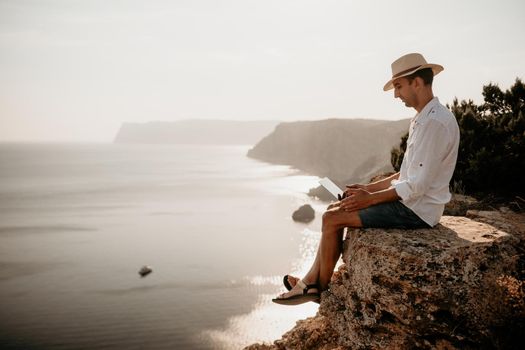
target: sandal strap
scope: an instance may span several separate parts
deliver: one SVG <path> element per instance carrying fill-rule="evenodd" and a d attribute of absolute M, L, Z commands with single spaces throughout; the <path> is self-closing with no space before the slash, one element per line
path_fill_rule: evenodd
<path fill-rule="evenodd" d="M 299 286 L 299 287 L 303 289 L 303 295 L 306 295 L 310 289 L 314 289 L 314 288 L 319 290 L 319 288 L 318 284 L 305 284 L 303 280 L 299 279 L 297 283 Z"/>

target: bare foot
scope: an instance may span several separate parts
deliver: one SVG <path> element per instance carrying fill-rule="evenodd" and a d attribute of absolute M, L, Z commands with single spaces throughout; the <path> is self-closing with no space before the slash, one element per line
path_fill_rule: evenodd
<path fill-rule="evenodd" d="M 302 295 L 304 286 L 302 287 L 297 284 L 299 280 L 299 278 L 290 276 L 290 281 L 293 277 L 294 279 L 294 285 L 292 289 L 288 292 L 282 294 L 277 297 L 279 299 L 287 299 L 296 295 Z M 312 287 L 308 289 L 307 294 L 319 294 L 319 290 L 315 287 Z"/>
<path fill-rule="evenodd" d="M 299 278 L 294 276 L 288 275 L 287 274 L 287 279 L 289 284 L 292 288 L 296 286 L 298 279 L 299 281 Z"/>

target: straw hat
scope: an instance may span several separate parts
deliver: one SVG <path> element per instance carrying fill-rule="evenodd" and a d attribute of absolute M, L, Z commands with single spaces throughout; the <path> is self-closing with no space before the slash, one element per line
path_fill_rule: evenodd
<path fill-rule="evenodd" d="M 427 68 L 431 68 L 433 72 L 434 76 L 444 70 L 443 66 L 437 64 L 433 64 L 427 63 L 425 59 L 421 54 L 417 53 L 411 53 L 403 56 L 398 59 L 391 64 L 392 72 L 392 79 L 387 82 L 382 90 L 387 91 L 393 88 L 392 82 L 396 79 L 406 76 L 410 75 L 419 70 Z"/>

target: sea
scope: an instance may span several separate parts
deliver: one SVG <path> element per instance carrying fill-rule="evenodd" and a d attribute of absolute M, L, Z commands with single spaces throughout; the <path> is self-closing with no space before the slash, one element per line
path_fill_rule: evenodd
<path fill-rule="evenodd" d="M 326 204 L 307 196 L 308 189 L 317 186 L 318 178 L 288 167 L 250 159 L 246 155 L 251 146 L 195 145 L 72 144 L 48 143 L 1 143 L 0 148 L 0 349 L 239 349 L 256 342 L 271 343 L 295 325 L 296 321 L 315 315 L 319 305 L 312 303 L 291 307 L 271 303 L 271 298 L 284 291 L 282 276 L 289 273 L 303 275 L 312 262 L 320 237 L 321 215 Z M 313 205 L 317 218 L 309 224 L 295 223 L 290 216 L 302 204 Z M 138 273 L 142 266 L 151 266 L 152 272 L 143 278 Z"/>

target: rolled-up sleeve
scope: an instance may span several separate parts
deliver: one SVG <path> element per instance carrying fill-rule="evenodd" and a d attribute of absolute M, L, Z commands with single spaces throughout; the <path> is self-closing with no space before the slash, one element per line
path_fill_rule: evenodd
<path fill-rule="evenodd" d="M 441 122 L 429 118 L 423 128 L 422 133 L 418 136 L 418 140 L 412 145 L 408 146 L 407 151 L 412 152 L 410 155 L 410 161 L 402 165 L 407 168 L 401 170 L 406 172 L 406 176 L 401 177 L 401 180 L 393 181 L 392 184 L 396 192 L 401 199 L 405 201 L 419 197 L 427 192 L 440 168 L 443 164 L 442 162 L 448 152 L 450 141 L 450 136 L 446 128 Z"/>

